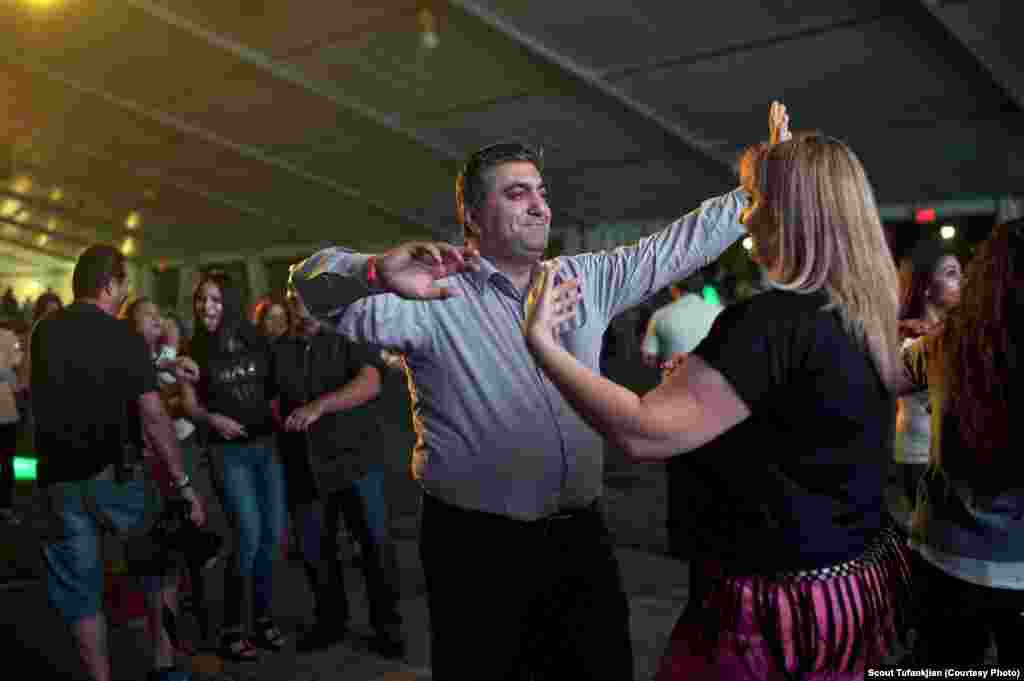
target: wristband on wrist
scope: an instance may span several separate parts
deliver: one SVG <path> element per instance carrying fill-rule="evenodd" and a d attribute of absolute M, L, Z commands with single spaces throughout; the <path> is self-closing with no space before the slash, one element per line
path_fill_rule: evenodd
<path fill-rule="evenodd" d="M 367 273 L 367 283 L 371 286 L 376 286 L 378 282 L 378 278 L 376 266 L 377 262 L 377 256 L 370 256 L 366 263 Z"/>
<path fill-rule="evenodd" d="M 175 489 L 179 492 L 192 485 L 191 477 L 186 474 L 184 478 L 180 481 L 174 483 Z"/>

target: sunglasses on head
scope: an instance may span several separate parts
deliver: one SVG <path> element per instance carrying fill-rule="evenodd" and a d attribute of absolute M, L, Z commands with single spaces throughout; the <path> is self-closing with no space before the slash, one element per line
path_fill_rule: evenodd
<path fill-rule="evenodd" d="M 525 144 L 513 142 L 502 142 L 483 147 L 472 154 L 466 164 L 467 168 L 483 163 L 492 158 L 514 157 L 515 156 L 526 155 L 534 157 L 541 163 L 543 162 L 543 151 L 539 149 L 535 149 Z"/>

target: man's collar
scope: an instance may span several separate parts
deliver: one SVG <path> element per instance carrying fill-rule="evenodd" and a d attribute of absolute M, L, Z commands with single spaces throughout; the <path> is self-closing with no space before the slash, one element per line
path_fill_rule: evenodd
<path fill-rule="evenodd" d="M 479 256 L 480 267 L 476 270 L 469 270 L 470 277 L 476 287 L 478 292 L 482 293 L 485 288 L 486 284 L 490 282 L 493 276 L 498 275 L 507 278 L 491 261 L 483 256 Z M 532 286 L 535 279 L 542 267 L 542 262 L 535 263 L 531 272 L 530 286 Z"/>
<path fill-rule="evenodd" d="M 482 293 L 486 285 L 490 280 L 491 276 L 499 272 L 492 262 L 483 256 L 478 256 L 479 268 L 475 270 L 469 270 L 469 275 L 477 289 L 478 293 Z"/>

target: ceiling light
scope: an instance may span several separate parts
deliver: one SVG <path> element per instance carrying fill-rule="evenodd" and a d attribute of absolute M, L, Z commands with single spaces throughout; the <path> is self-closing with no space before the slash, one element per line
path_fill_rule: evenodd
<path fill-rule="evenodd" d="M 948 240 L 954 238 L 956 231 L 955 227 L 952 225 L 946 225 L 940 228 L 940 234 L 942 238 Z"/>
<path fill-rule="evenodd" d="M 22 204 L 20 201 L 13 199 L 4 199 L 0 205 L 0 216 L 7 218 L 10 218 L 17 214 L 22 208 Z"/>
<path fill-rule="evenodd" d="M 49 236 L 45 234 L 40 234 L 37 239 L 37 244 L 40 246 L 45 246 L 49 240 Z"/>
<path fill-rule="evenodd" d="M 136 247 L 136 243 L 134 237 L 126 237 L 123 242 L 121 248 L 122 253 L 126 256 L 131 256 L 135 253 Z"/>
<path fill-rule="evenodd" d="M 31 178 L 27 176 L 19 176 L 13 181 L 11 186 L 14 191 L 20 194 L 26 194 L 31 191 L 33 183 Z"/>
<path fill-rule="evenodd" d="M 417 12 L 417 17 L 420 27 L 420 36 L 421 44 L 425 49 L 432 50 L 438 47 L 440 43 L 439 36 L 437 32 L 437 22 L 434 13 L 427 7 L 421 7 Z"/>
<path fill-rule="evenodd" d="M 752 250 L 753 244 L 753 239 L 749 236 L 743 239 L 742 244 L 743 248 L 748 251 Z"/>
<path fill-rule="evenodd" d="M 137 211 L 133 211 L 125 218 L 125 226 L 129 229 L 135 229 L 139 224 L 141 219 L 139 214 Z"/>
<path fill-rule="evenodd" d="M 32 214 L 29 210 L 22 210 L 16 215 L 14 219 L 18 222 L 23 224 L 27 222 L 31 218 Z"/>
<path fill-rule="evenodd" d="M 48 219 L 46 226 L 49 231 L 57 231 L 59 224 L 57 218 L 52 217 Z"/>
<path fill-rule="evenodd" d="M 61 188 L 56 187 L 50 192 L 49 196 L 50 200 L 54 202 L 60 202 L 63 198 L 63 192 Z"/>

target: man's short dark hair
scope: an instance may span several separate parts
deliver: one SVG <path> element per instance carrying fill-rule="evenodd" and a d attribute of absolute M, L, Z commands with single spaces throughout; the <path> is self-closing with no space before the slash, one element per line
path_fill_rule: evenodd
<path fill-rule="evenodd" d="M 89 247 L 80 255 L 73 273 L 72 285 L 73 293 L 76 299 L 96 298 L 103 289 L 113 280 L 123 281 L 126 276 L 125 259 L 121 251 L 112 246 L 104 244 L 98 244 Z"/>
<path fill-rule="evenodd" d="M 465 238 L 478 238 L 480 235 L 478 226 L 472 224 L 468 216 L 468 210 L 479 210 L 489 190 L 487 173 L 493 168 L 504 163 L 520 161 L 530 162 L 541 172 L 543 164 L 543 152 L 525 144 L 514 142 L 508 142 L 491 145 L 478 150 L 469 157 L 456 179 L 456 190 L 457 216 L 463 227 Z"/>

